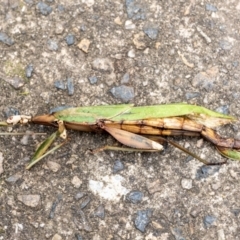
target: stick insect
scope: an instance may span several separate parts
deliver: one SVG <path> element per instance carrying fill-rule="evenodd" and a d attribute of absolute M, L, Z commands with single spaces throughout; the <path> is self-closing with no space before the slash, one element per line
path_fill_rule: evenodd
<path fill-rule="evenodd" d="M 51 126 L 59 129 L 42 142 L 29 163 L 26 168 L 29 169 L 44 157 L 62 146 L 67 141 L 64 141 L 50 150 L 48 150 L 56 138 L 60 137 L 67 140 L 67 129 L 89 132 L 99 132 L 106 131 L 122 144 L 128 147 L 123 148 L 108 146 L 102 147 L 101 150 L 147 151 L 163 151 L 163 146 L 160 142 L 165 141 L 177 147 L 193 156 L 205 164 L 221 164 L 226 162 L 216 163 L 210 163 L 185 149 L 173 141 L 165 139 L 161 136 L 179 135 L 186 136 L 200 136 L 210 141 L 223 156 L 231 159 L 240 160 L 240 140 L 229 138 L 223 138 L 218 135 L 214 129 L 219 126 L 231 123 L 237 120 L 234 117 L 216 112 L 200 106 L 193 105 L 182 103 L 171 104 L 147 106 L 138 106 L 136 107 L 131 104 L 97 106 L 69 108 L 49 114 L 36 116 L 17 115 L 9 117 L 5 122 L 0 122 L 0 126 L 10 126 L 18 124 L 37 124 Z"/>

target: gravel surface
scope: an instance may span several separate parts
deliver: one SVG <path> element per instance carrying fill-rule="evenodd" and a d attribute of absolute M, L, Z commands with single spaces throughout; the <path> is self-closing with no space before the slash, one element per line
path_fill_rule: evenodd
<path fill-rule="evenodd" d="M 29 115 L 48 113 L 51 109 L 61 106 L 81 106 L 124 103 L 133 103 L 137 105 L 148 105 L 178 102 L 186 102 L 203 106 L 239 117 L 240 90 L 239 77 L 240 72 L 239 61 L 240 3 L 236 0 L 229 1 L 211 0 L 166 1 L 154 0 L 128 0 L 124 1 L 72 0 L 3 0 L 0 4 L 0 119 L 4 120 L 7 116 L 18 113 Z M 225 165 L 208 167 L 170 146 L 162 153 L 149 153 L 99 152 L 92 155 L 89 150 L 106 145 L 115 145 L 116 141 L 107 134 L 94 134 L 69 131 L 70 141 L 61 148 L 41 161 L 29 171 L 25 170 L 25 166 L 33 154 L 37 146 L 46 136 L 0 136 L 0 239 L 51 239 L 55 240 L 66 239 L 115 239 L 159 240 L 216 239 L 222 240 L 240 239 L 240 203 L 239 182 L 240 163 L 229 160 Z M 174 140 L 204 158 L 214 161 L 224 161 L 210 143 L 202 139 L 177 137 Z M 21 126 L 3 131 L 23 132 L 28 131 L 51 133 L 55 130 L 41 126 Z M 238 123 L 223 129 L 221 133 L 239 138 Z"/>

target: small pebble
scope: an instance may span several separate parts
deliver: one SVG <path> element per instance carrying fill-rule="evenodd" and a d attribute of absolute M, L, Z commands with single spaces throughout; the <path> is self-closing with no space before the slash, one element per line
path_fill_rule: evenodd
<path fill-rule="evenodd" d="M 47 45 L 49 50 L 56 51 L 58 50 L 58 43 L 54 40 L 48 40 Z"/>
<path fill-rule="evenodd" d="M 204 165 L 198 169 L 196 175 L 196 179 L 200 180 L 201 179 L 206 178 L 212 175 L 213 175 L 219 171 L 220 167 L 221 166 L 208 166 Z"/>
<path fill-rule="evenodd" d="M 45 16 L 49 15 L 52 11 L 52 7 L 51 7 L 45 3 L 43 2 L 39 2 L 36 7 L 39 12 L 43 15 Z"/>
<path fill-rule="evenodd" d="M 96 76 L 91 76 L 89 77 L 88 78 L 89 82 L 92 84 L 93 84 L 97 83 L 97 79 L 98 80 Z"/>
<path fill-rule="evenodd" d="M 205 228 L 209 228 L 217 219 L 215 216 L 211 215 L 208 215 L 204 217 L 203 221 Z"/>
<path fill-rule="evenodd" d="M 114 19 L 114 23 L 116 23 L 118 25 L 122 25 L 122 22 L 120 17 L 119 16 Z"/>
<path fill-rule="evenodd" d="M 17 90 L 23 87 L 25 83 L 23 79 L 19 77 L 16 76 L 14 77 L 5 78 L 4 80 L 8 83 L 15 89 Z"/>
<path fill-rule="evenodd" d="M 9 46 L 13 45 L 14 43 L 14 42 L 6 33 L 0 32 L 0 42 L 1 42 Z"/>
<path fill-rule="evenodd" d="M 216 7 L 213 5 L 209 3 L 206 4 L 206 9 L 207 11 L 216 12 L 218 11 L 217 7 Z"/>
<path fill-rule="evenodd" d="M 96 58 L 92 63 L 92 68 L 95 70 L 106 72 L 113 72 L 114 70 L 114 66 L 113 61 L 109 58 Z"/>
<path fill-rule="evenodd" d="M 144 32 L 141 31 L 141 32 L 134 34 L 133 39 L 133 43 L 136 48 L 141 50 L 146 49 L 146 52 L 144 51 L 145 54 L 148 54 L 149 48 L 147 48 L 147 43 L 145 39 L 145 35 Z"/>
<path fill-rule="evenodd" d="M 124 85 L 120 85 L 122 86 L 114 87 L 109 91 L 113 94 L 113 96 L 116 98 L 120 99 L 124 102 L 128 102 L 134 98 L 134 96 L 135 96 L 133 87 L 126 86 Z"/>
<path fill-rule="evenodd" d="M 130 76 L 129 73 L 125 73 L 122 78 L 121 80 L 121 84 L 124 84 L 129 83 Z"/>
<path fill-rule="evenodd" d="M 218 236 L 218 240 L 226 240 L 225 234 L 223 229 L 219 229 L 217 232 Z"/>
<path fill-rule="evenodd" d="M 81 24 L 79 29 L 81 30 L 79 31 L 85 32 L 87 30 L 87 26 L 85 24 Z"/>
<path fill-rule="evenodd" d="M 66 84 L 63 82 L 65 81 L 59 80 L 54 82 L 54 86 L 59 89 L 64 90 L 66 89 Z"/>
<path fill-rule="evenodd" d="M 139 4 L 139 1 L 130 0 L 126 0 L 126 2 L 125 0 L 126 6 L 128 18 L 135 20 L 139 20 L 140 19 L 144 20 L 145 18 L 145 8 Z"/>
<path fill-rule="evenodd" d="M 74 176 L 71 182 L 74 186 L 75 188 L 79 188 L 82 184 L 82 181 L 76 176 Z"/>
<path fill-rule="evenodd" d="M 143 233 L 144 233 L 147 226 L 150 222 L 150 219 L 152 215 L 152 210 L 148 209 L 146 210 L 141 210 L 137 211 L 137 216 L 135 220 L 134 221 L 135 227 L 140 231 Z"/>
<path fill-rule="evenodd" d="M 136 50 L 132 49 L 130 50 L 129 50 L 127 55 L 129 56 L 127 57 L 134 58 L 136 56 L 135 51 Z"/>
<path fill-rule="evenodd" d="M 61 23 L 57 23 L 55 27 L 55 32 L 57 35 L 61 35 L 64 31 L 64 27 Z"/>
<path fill-rule="evenodd" d="M 114 163 L 113 168 L 113 172 L 114 174 L 119 172 L 123 170 L 124 169 L 124 165 L 123 164 L 120 160 L 116 160 Z"/>
<path fill-rule="evenodd" d="M 47 167 L 53 172 L 57 172 L 61 169 L 61 165 L 53 161 L 49 161 L 51 160 L 47 161 Z"/>
<path fill-rule="evenodd" d="M 20 178 L 21 180 L 22 174 L 18 173 L 15 174 L 5 179 L 6 182 L 11 184 L 15 184 Z"/>
<path fill-rule="evenodd" d="M 90 202 L 91 200 L 89 196 L 87 196 L 81 204 L 80 207 L 80 209 L 84 209 Z"/>
<path fill-rule="evenodd" d="M 152 27 L 147 27 L 143 29 L 144 32 L 150 39 L 155 40 L 157 39 L 158 35 L 158 28 Z"/>
<path fill-rule="evenodd" d="M 75 199 L 78 200 L 85 196 L 87 194 L 84 192 L 79 192 L 75 195 Z"/>
<path fill-rule="evenodd" d="M 187 189 L 188 190 L 192 188 L 192 179 L 183 178 L 181 181 L 181 185 L 183 189 Z"/>
<path fill-rule="evenodd" d="M 219 172 L 220 166 L 207 166 L 205 165 L 201 167 L 197 170 L 196 177 L 196 179 L 201 180 L 199 179 L 206 178 L 213 175 L 218 172 Z"/>
<path fill-rule="evenodd" d="M 74 86 L 73 79 L 69 77 L 67 79 L 67 83 L 68 95 L 71 96 L 74 94 Z"/>
<path fill-rule="evenodd" d="M 142 192 L 138 191 L 131 191 L 131 192 L 127 194 L 126 199 L 135 204 L 137 204 L 141 202 L 144 196 Z"/>
<path fill-rule="evenodd" d="M 40 202 L 41 197 L 39 196 L 41 195 L 30 195 L 32 194 L 28 195 L 22 195 L 18 194 L 17 197 L 17 199 L 23 203 L 25 205 L 30 207 L 34 207 L 33 208 L 38 206 Z"/>
<path fill-rule="evenodd" d="M 57 197 L 57 198 L 53 203 L 49 214 L 49 218 L 52 219 L 53 219 L 56 211 L 56 209 L 58 205 L 62 200 L 62 196 L 60 193 Z"/>
<path fill-rule="evenodd" d="M 163 185 L 161 183 L 159 179 L 156 180 L 147 184 L 147 188 L 150 194 L 154 194 L 155 192 L 159 192 L 163 189 Z"/>
<path fill-rule="evenodd" d="M 67 35 L 65 39 L 67 43 L 68 46 L 69 44 L 69 46 L 74 44 L 75 42 L 75 36 L 72 34 L 68 34 L 70 35 Z"/>
<path fill-rule="evenodd" d="M 198 206 L 195 207 L 195 208 L 191 210 L 190 214 L 194 219 L 195 217 L 196 219 L 197 215 L 198 217 L 201 212 L 201 208 Z"/>
<path fill-rule="evenodd" d="M 55 234 L 52 238 L 52 240 L 62 240 L 62 238 L 59 234 Z"/>
<path fill-rule="evenodd" d="M 82 39 L 78 45 L 77 45 L 79 49 L 81 49 L 83 52 L 88 53 L 89 47 L 91 42 L 87 39 Z"/>
<path fill-rule="evenodd" d="M 215 191 L 216 191 L 221 188 L 222 184 L 219 182 L 213 182 L 211 185 L 212 189 Z"/>
<path fill-rule="evenodd" d="M 199 97 L 202 95 L 198 92 L 188 92 L 185 94 L 185 98 L 188 100 Z"/>
<path fill-rule="evenodd" d="M 197 141 L 196 147 L 198 148 L 202 148 L 203 144 L 203 139 L 202 138 L 198 140 Z"/>
<path fill-rule="evenodd" d="M 105 214 L 105 210 L 103 205 L 100 205 L 96 210 L 94 213 L 94 216 L 96 216 L 103 220 L 104 220 Z"/>
<path fill-rule="evenodd" d="M 127 20 L 125 23 L 125 29 L 130 30 L 132 30 L 136 28 L 136 26 L 131 20 Z"/>
<path fill-rule="evenodd" d="M 28 64 L 25 70 L 25 74 L 27 78 L 30 78 L 32 76 L 33 70 L 33 65 L 29 64 L 29 66 Z"/>

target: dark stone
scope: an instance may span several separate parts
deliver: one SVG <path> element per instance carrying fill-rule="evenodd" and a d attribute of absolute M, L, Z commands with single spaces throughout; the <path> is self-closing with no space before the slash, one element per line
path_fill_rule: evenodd
<path fill-rule="evenodd" d="M 30 64 L 29 66 L 28 64 L 25 70 L 26 77 L 29 78 L 32 76 L 33 69 L 33 65 Z"/>
<path fill-rule="evenodd" d="M 147 226 L 150 222 L 150 219 L 152 215 L 152 210 L 150 209 L 146 209 L 148 210 L 141 210 L 137 211 L 137 216 L 134 222 L 136 228 L 140 231 L 144 233 Z"/>
<path fill-rule="evenodd" d="M 87 196 L 83 201 L 80 206 L 81 209 L 83 209 L 89 204 L 91 200 L 90 197 Z"/>
<path fill-rule="evenodd" d="M 55 213 L 57 206 L 61 201 L 62 200 L 62 196 L 60 193 L 57 197 L 57 198 L 53 203 L 50 211 L 49 218 L 52 219 L 54 218 Z"/>
<path fill-rule="evenodd" d="M 96 210 L 94 214 L 94 216 L 96 216 L 103 220 L 105 216 L 105 210 L 103 205 L 100 205 Z"/>
<path fill-rule="evenodd" d="M 45 16 L 49 15 L 52 11 L 52 7 L 51 7 L 45 3 L 44 2 L 40 2 L 37 4 L 37 8 L 41 14 Z"/>
<path fill-rule="evenodd" d="M 61 80 L 56 81 L 54 82 L 54 86 L 59 89 L 64 90 L 66 89 L 66 84 Z"/>
<path fill-rule="evenodd" d="M 158 33 L 158 29 L 153 27 L 147 27 L 143 29 L 144 32 L 150 39 L 155 40 L 157 39 Z"/>
<path fill-rule="evenodd" d="M 200 96 L 202 95 L 198 92 L 189 92 L 185 94 L 186 99 L 188 100 L 199 97 Z"/>
<path fill-rule="evenodd" d="M 98 83 L 97 82 L 98 80 L 96 76 L 92 76 L 88 77 L 89 82 L 92 84 Z"/>
<path fill-rule="evenodd" d="M 131 87 L 126 86 L 124 85 L 120 85 L 122 86 L 114 87 L 109 91 L 112 93 L 115 98 L 119 98 L 120 99 L 124 102 L 128 102 L 133 99 L 135 95 L 134 93 L 134 89 Z"/>
<path fill-rule="evenodd" d="M 200 180 L 201 179 L 206 178 L 210 176 L 215 174 L 215 173 L 219 171 L 220 167 L 221 166 L 207 166 L 205 165 L 201 167 L 197 170 L 196 177 L 196 179 Z"/>
<path fill-rule="evenodd" d="M 118 172 L 119 172 L 124 169 L 124 165 L 123 164 L 120 160 L 116 160 L 114 163 L 113 168 L 113 172 L 114 174 Z"/>
<path fill-rule="evenodd" d="M 215 216 L 211 215 L 208 215 L 204 217 L 203 220 L 203 221 L 205 228 L 209 228 L 217 219 Z"/>
<path fill-rule="evenodd" d="M 65 39 L 67 43 L 69 46 L 74 44 L 75 42 L 75 35 L 71 34 L 70 34 L 68 35 L 67 35 Z"/>
<path fill-rule="evenodd" d="M 144 194 L 142 192 L 138 191 L 132 191 L 127 195 L 126 199 L 135 204 L 140 203 L 142 201 Z"/>

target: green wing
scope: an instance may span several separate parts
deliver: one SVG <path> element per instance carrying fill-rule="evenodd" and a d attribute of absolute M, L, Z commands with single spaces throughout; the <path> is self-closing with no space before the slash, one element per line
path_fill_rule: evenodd
<path fill-rule="evenodd" d="M 107 119 L 115 121 L 122 121 L 126 120 L 131 121 L 145 119 L 162 118 L 169 117 L 188 116 L 199 122 L 208 126 L 214 127 L 234 121 L 234 117 L 226 115 L 199 106 L 182 103 L 177 103 L 173 104 L 158 105 L 148 106 L 134 107 L 130 104 L 114 105 L 98 106 L 84 107 L 70 108 L 54 113 L 54 116 L 58 119 L 69 122 L 83 123 L 87 123 L 91 124 L 101 119 Z M 210 124 L 206 124 L 207 121 Z"/>
<path fill-rule="evenodd" d="M 119 115 L 123 115 L 125 112 L 129 112 L 133 106 L 132 104 L 123 104 L 121 105 L 108 105 L 98 106 L 82 107 L 70 108 L 54 113 L 54 116 L 58 119 L 69 122 L 84 123 L 90 123 L 88 124 L 94 123 L 98 120 L 103 119 L 112 119 L 117 116 Z"/>

